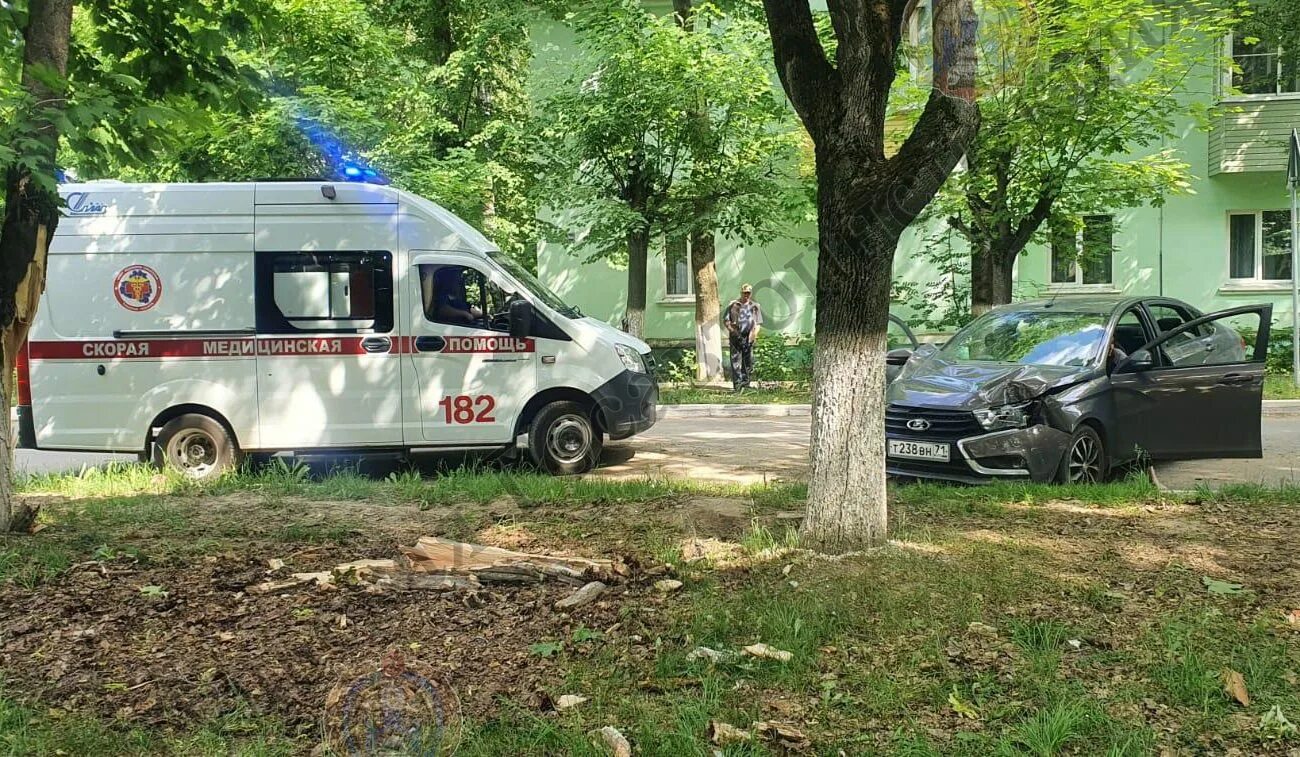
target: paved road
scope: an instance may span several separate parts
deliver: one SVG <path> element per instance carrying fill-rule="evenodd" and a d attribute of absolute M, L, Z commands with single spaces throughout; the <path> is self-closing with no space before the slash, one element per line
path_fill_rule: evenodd
<path fill-rule="evenodd" d="M 664 419 L 646 434 L 628 440 L 608 443 L 600 475 L 613 478 L 670 477 L 729 483 L 756 483 L 797 480 L 807 476 L 808 417 L 771 417 L 767 418 L 718 418 Z M 1216 460 L 1161 464 L 1156 471 L 1162 484 L 1173 489 L 1192 489 L 1202 482 L 1212 486 L 1228 482 L 1277 484 L 1284 481 L 1300 484 L 1300 415 L 1266 415 L 1264 421 L 1265 458 L 1258 460 Z M 36 472 L 75 470 L 113 460 L 134 460 L 133 456 L 21 451 L 16 456 L 19 471 Z"/>

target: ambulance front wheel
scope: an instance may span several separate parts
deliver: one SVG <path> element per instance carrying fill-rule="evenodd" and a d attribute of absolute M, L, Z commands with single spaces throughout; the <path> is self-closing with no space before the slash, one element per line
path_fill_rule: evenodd
<path fill-rule="evenodd" d="M 213 479 L 236 465 L 239 460 L 239 453 L 230 434 L 221 423 L 208 416 L 199 414 L 185 414 L 173 419 L 163 426 L 157 438 L 154 450 L 154 461 L 156 465 L 177 470 L 190 479 L 201 481 Z"/>
<path fill-rule="evenodd" d="M 570 475 L 584 473 L 594 468 L 599 460 L 603 445 L 602 433 L 594 422 L 590 409 L 576 402 L 568 401 L 557 401 L 544 406 L 535 417 L 529 429 L 528 445 L 531 458 L 538 467 L 554 475 Z"/>

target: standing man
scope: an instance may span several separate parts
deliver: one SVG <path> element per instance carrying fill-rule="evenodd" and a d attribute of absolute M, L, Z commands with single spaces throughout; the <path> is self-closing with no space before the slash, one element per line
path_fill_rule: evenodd
<path fill-rule="evenodd" d="M 731 302 L 727 307 L 724 317 L 724 322 L 729 332 L 732 378 L 735 391 L 740 391 L 749 385 L 753 367 L 752 350 L 763 322 L 761 309 L 758 303 L 752 299 L 752 287 L 749 283 L 741 286 L 740 298 Z"/>

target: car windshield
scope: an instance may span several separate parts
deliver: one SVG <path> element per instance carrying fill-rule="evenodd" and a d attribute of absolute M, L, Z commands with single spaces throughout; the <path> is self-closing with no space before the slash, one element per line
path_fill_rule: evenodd
<path fill-rule="evenodd" d="M 576 307 L 568 305 L 546 286 L 533 274 L 526 269 L 516 260 L 510 256 L 500 251 L 489 251 L 488 256 L 523 285 L 535 296 L 548 306 L 569 318 L 581 317 L 581 313 Z"/>
<path fill-rule="evenodd" d="M 978 319 L 960 332 L 942 348 L 940 354 L 950 360 L 1057 366 L 1084 366 L 1092 362 L 1102 349 L 1105 338 L 1107 315 L 1099 313 L 1024 311 L 1003 311 L 989 313 Z"/>

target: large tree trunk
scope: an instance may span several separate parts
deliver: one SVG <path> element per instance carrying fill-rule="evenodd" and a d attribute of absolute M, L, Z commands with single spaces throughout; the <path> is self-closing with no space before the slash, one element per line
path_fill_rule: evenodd
<path fill-rule="evenodd" d="M 628 290 L 624 321 L 624 328 L 627 333 L 639 339 L 644 339 L 644 327 L 647 292 L 647 269 L 649 234 L 643 227 L 629 232 L 627 236 L 628 266 Z"/>
<path fill-rule="evenodd" d="M 697 379 L 701 381 L 720 380 L 723 376 L 720 315 L 721 311 L 715 260 L 716 253 L 715 238 L 712 231 L 695 231 L 691 237 L 691 265 L 694 278 L 695 304 L 695 335 L 697 362 Z"/>
<path fill-rule="evenodd" d="M 812 464 L 807 510 L 802 531 L 805 542 L 820 550 L 839 552 L 884 541 L 887 531 L 884 418 L 885 362 L 892 254 L 899 238 L 882 224 L 860 224 L 856 215 L 858 191 L 819 180 L 819 247 L 811 450 Z"/>
<path fill-rule="evenodd" d="M 881 544 L 887 533 L 884 421 L 884 357 L 893 256 L 901 234 L 931 200 L 958 161 L 977 128 L 980 116 L 974 103 L 977 18 L 971 0 L 937 0 L 934 4 L 934 87 L 915 128 L 892 158 L 884 157 L 886 107 L 895 72 L 897 48 L 910 2 L 903 0 L 869 0 L 859 3 L 831 0 L 827 4 L 838 47 L 833 64 L 824 52 L 808 0 L 764 0 L 778 74 L 789 98 L 813 139 L 816 157 L 819 239 L 811 478 L 801 539 L 819 548 L 837 552 Z"/>
<path fill-rule="evenodd" d="M 1010 303 L 1012 298 L 1012 287 L 1015 256 L 1007 253 L 994 246 L 984 245 L 982 250 L 972 250 L 971 269 L 971 314 L 978 316 L 997 306 Z"/>
<path fill-rule="evenodd" d="M 3 420 L 0 424 L 0 532 L 25 529 L 35 515 L 32 509 L 15 510 L 11 480 L 13 439 L 9 411 L 15 360 L 33 319 L 44 284 L 45 262 L 49 241 L 59 220 L 59 196 L 34 178 L 33 169 L 48 177 L 54 175 L 59 134 L 55 120 L 64 103 L 63 92 L 47 86 L 48 75 L 41 75 L 39 69 L 56 72 L 61 77 L 66 75 L 73 0 L 31 0 L 24 38 L 23 86 L 36 106 L 36 113 L 20 113 L 17 117 L 34 123 L 35 146 L 21 157 L 23 165 L 10 168 L 5 177 L 5 210 L 0 229 L 0 393 L 4 395 Z"/>

